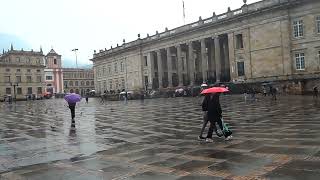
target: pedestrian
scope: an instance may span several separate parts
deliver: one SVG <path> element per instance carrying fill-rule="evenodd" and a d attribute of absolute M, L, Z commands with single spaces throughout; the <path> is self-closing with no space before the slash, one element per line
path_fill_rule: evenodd
<path fill-rule="evenodd" d="M 206 139 L 205 137 L 206 142 L 213 142 L 212 135 L 213 135 L 213 131 L 216 130 L 215 122 L 216 124 L 217 122 L 221 130 L 223 130 L 223 125 L 221 120 L 222 116 L 222 110 L 220 104 L 219 98 L 219 94 L 217 93 L 212 93 L 209 95 L 207 95 L 202 104 L 202 108 L 203 110 L 207 110 L 207 116 L 209 123 L 210 121 L 210 126 L 207 135 Z M 225 139 L 228 140 L 232 137 L 230 136 L 225 136 Z M 199 136 L 200 139 L 202 137 L 202 133 L 201 136 L 201 137 Z"/>
<path fill-rule="evenodd" d="M 244 100 L 246 101 L 247 100 L 248 92 L 246 88 L 244 91 Z"/>
<path fill-rule="evenodd" d="M 200 132 L 200 135 L 198 136 L 198 140 L 204 140 L 207 138 L 203 137 L 203 133 L 207 125 L 208 121 L 208 108 L 207 104 L 210 98 L 210 94 L 206 94 L 202 103 L 203 119 L 203 123 L 202 128 Z"/>
<path fill-rule="evenodd" d="M 313 97 L 317 98 L 318 96 L 318 90 L 316 85 L 313 89 Z"/>
<path fill-rule="evenodd" d="M 86 104 L 88 104 L 89 94 L 87 92 L 85 96 Z"/>
<path fill-rule="evenodd" d="M 251 98 L 252 100 L 256 100 L 255 94 L 256 92 L 255 93 L 255 88 L 251 88 Z"/>
<path fill-rule="evenodd" d="M 271 89 L 272 93 L 272 98 L 273 100 L 277 100 L 277 96 L 276 98 L 277 94 L 277 89 L 275 88 L 273 88 Z"/>
<path fill-rule="evenodd" d="M 273 96 L 273 87 L 271 86 L 269 86 L 269 95 Z"/>
<path fill-rule="evenodd" d="M 75 128 L 75 111 L 76 103 L 81 101 L 81 96 L 77 94 L 74 93 L 73 89 L 71 89 L 70 92 L 71 93 L 67 95 L 63 98 L 68 102 L 68 106 L 70 110 L 71 114 L 71 128 Z"/>
<path fill-rule="evenodd" d="M 263 87 L 263 94 L 266 98 L 267 94 L 267 90 L 266 87 Z"/>
<path fill-rule="evenodd" d="M 100 103 L 103 104 L 104 102 L 104 95 L 106 94 L 101 94 L 100 97 Z"/>

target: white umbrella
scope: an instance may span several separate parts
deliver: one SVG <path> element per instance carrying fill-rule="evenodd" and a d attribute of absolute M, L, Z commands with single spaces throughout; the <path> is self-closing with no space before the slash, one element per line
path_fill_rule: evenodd
<path fill-rule="evenodd" d="M 202 86 L 200 87 L 207 87 L 208 85 L 204 83 L 200 85 Z"/>

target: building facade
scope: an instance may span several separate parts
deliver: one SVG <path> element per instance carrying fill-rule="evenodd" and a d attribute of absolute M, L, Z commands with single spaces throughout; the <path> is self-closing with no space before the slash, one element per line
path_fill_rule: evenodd
<path fill-rule="evenodd" d="M 44 57 L 42 49 L 38 52 L 34 51 L 14 50 L 11 44 L 11 49 L 6 52 L 4 51 L 0 58 L 0 97 L 9 96 L 13 98 L 20 99 L 24 99 L 27 97 L 31 97 L 42 96 L 44 89 L 45 85 L 44 80 Z"/>
<path fill-rule="evenodd" d="M 128 90 L 139 89 L 156 89 L 197 85 L 205 81 L 211 83 L 219 82 L 252 83 L 271 81 L 280 82 L 288 88 L 297 88 L 301 90 L 305 88 L 310 88 L 317 83 L 316 79 L 319 78 L 320 68 L 320 1 L 314 0 L 265 0 L 251 4 L 246 4 L 246 0 L 241 8 L 234 10 L 228 8 L 228 12 L 218 15 L 214 13 L 212 17 L 205 19 L 199 17 L 199 21 L 170 30 L 167 29 L 163 32 L 141 39 L 139 34 L 136 41 L 125 43 L 117 47 L 94 52 L 92 61 L 95 75 L 95 84 L 97 91 L 115 89 L 120 86 L 125 86 Z M 123 64 L 123 71 L 120 70 Z"/>
<path fill-rule="evenodd" d="M 46 92 L 50 92 L 51 94 L 58 93 L 62 93 L 64 92 L 63 79 L 63 73 L 62 68 L 61 55 L 57 54 L 52 48 L 49 53 L 45 56 L 45 63 L 46 67 L 44 71 L 45 73 Z"/>
<path fill-rule="evenodd" d="M 91 69 L 86 69 L 68 68 L 63 68 L 63 73 L 64 91 L 65 93 L 70 92 L 71 89 L 75 92 L 82 95 L 82 96 L 94 89 L 94 77 L 93 70 Z"/>

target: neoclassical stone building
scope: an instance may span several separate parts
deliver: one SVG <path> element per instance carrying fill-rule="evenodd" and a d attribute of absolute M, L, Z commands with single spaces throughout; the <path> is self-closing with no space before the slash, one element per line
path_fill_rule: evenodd
<path fill-rule="evenodd" d="M 42 50 L 38 51 L 32 51 L 19 50 L 15 50 L 11 44 L 11 49 L 6 52 L 4 50 L 0 58 L 0 97 L 2 98 L 5 96 L 10 96 L 17 99 L 24 99 L 28 96 L 32 97 L 42 96 L 45 87 L 44 78 L 44 67 L 45 69 L 44 60 L 44 56 Z"/>
<path fill-rule="evenodd" d="M 75 92 L 79 94 L 84 95 L 92 90 L 94 90 L 94 78 L 93 71 L 92 69 L 70 68 L 63 68 L 63 73 L 64 89 L 65 93 L 70 92 L 71 88 Z"/>
<path fill-rule="evenodd" d="M 129 90 L 140 89 L 157 89 L 184 86 L 191 86 L 201 84 L 204 80 L 210 83 L 221 82 L 248 83 L 259 83 L 272 81 L 284 85 L 289 88 L 301 90 L 309 89 L 316 85 L 320 70 L 320 1 L 316 0 L 265 0 L 247 5 L 245 0 L 243 6 L 235 10 L 228 9 L 226 13 L 218 15 L 214 13 L 212 17 L 205 19 L 201 18 L 196 22 L 169 30 L 166 28 L 164 32 L 142 38 L 138 34 L 138 39 L 127 44 L 124 40 L 122 45 L 117 47 L 93 52 L 93 56 L 95 87 L 97 91 L 120 89 L 124 87 Z"/>

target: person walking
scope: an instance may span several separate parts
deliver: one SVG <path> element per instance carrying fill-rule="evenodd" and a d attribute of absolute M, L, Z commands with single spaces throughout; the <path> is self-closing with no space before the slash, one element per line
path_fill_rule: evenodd
<path fill-rule="evenodd" d="M 271 90 L 272 92 L 272 98 L 273 100 L 277 100 L 277 90 L 274 86 Z"/>
<path fill-rule="evenodd" d="M 221 123 L 222 112 L 221 105 L 220 107 L 219 94 L 217 93 L 211 93 L 209 97 L 207 103 L 207 107 L 208 111 L 207 115 L 210 122 L 210 126 L 207 134 L 206 141 L 207 142 L 213 142 L 212 136 L 213 134 L 213 132 L 216 127 L 215 126 L 216 121 L 221 129 L 223 129 L 222 122 Z"/>
<path fill-rule="evenodd" d="M 267 90 L 266 87 L 263 87 L 263 94 L 266 98 L 267 94 Z"/>
<path fill-rule="evenodd" d="M 200 134 L 198 137 L 198 140 L 204 140 L 207 138 L 203 137 L 203 133 L 207 125 L 209 120 L 208 119 L 208 102 L 210 99 L 210 94 L 206 94 L 204 98 L 202 103 L 203 119 L 203 124 L 201 129 Z"/>
<path fill-rule="evenodd" d="M 69 109 L 70 109 L 71 115 L 71 128 L 75 128 L 75 119 L 74 121 L 75 115 L 75 111 L 76 103 L 81 101 L 81 96 L 77 94 L 74 93 L 73 89 L 71 89 L 70 92 L 71 93 L 67 95 L 63 98 L 67 101 Z"/>
<path fill-rule="evenodd" d="M 222 111 L 219 98 L 219 93 L 212 93 L 206 96 L 208 97 L 204 99 L 202 106 L 203 106 L 203 110 L 207 110 L 207 116 L 208 120 L 210 123 L 210 125 L 206 138 L 205 137 L 206 142 L 213 142 L 212 135 L 213 135 L 213 131 L 217 129 L 215 125 L 217 122 L 221 130 L 224 130 L 223 125 L 221 120 L 222 116 Z M 225 134 L 225 139 L 228 140 L 232 137 L 230 136 L 226 136 Z"/>
<path fill-rule="evenodd" d="M 105 94 L 101 94 L 100 97 L 100 103 L 103 104 L 105 103 L 104 99 L 106 94 L 104 93 Z"/>
<path fill-rule="evenodd" d="M 316 98 L 318 97 L 318 89 L 316 85 L 313 89 L 313 97 Z"/>
<path fill-rule="evenodd" d="M 85 96 L 86 104 L 88 104 L 89 94 L 87 92 Z"/>

